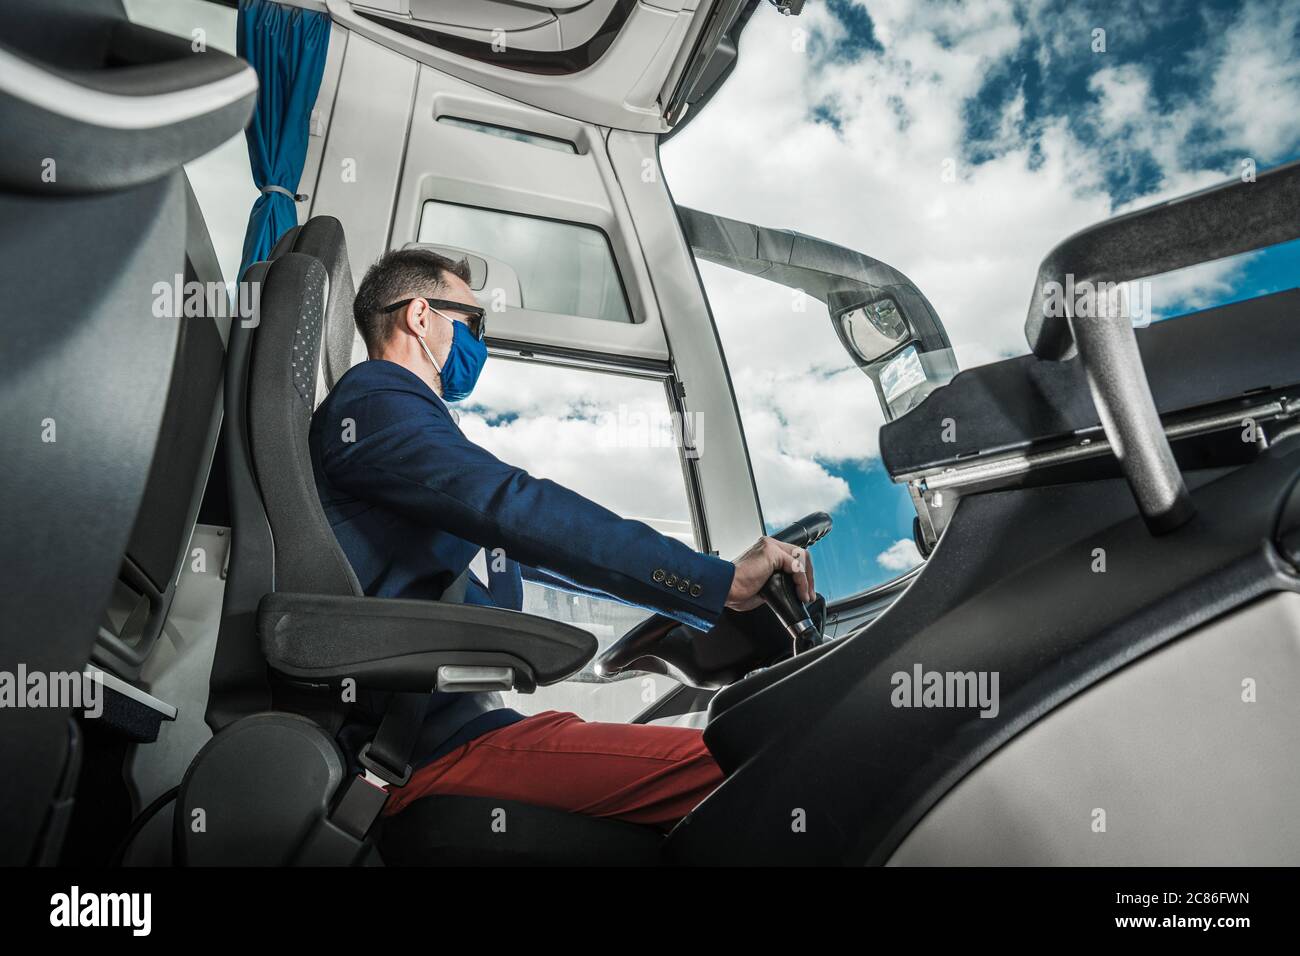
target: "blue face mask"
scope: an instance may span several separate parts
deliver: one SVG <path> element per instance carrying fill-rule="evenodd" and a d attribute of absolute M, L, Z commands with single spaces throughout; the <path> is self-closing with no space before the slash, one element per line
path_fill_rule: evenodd
<path fill-rule="evenodd" d="M 470 395 L 486 362 L 487 350 L 485 343 L 477 339 L 464 323 L 454 321 L 437 310 L 432 311 L 452 324 L 453 330 L 453 340 L 445 364 L 440 367 L 422 337 L 419 341 L 427 356 L 439 372 L 445 401 L 459 402 Z"/>

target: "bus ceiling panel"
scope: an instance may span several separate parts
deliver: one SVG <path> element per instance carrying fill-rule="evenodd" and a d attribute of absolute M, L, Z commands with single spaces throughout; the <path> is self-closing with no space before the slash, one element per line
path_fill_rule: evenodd
<path fill-rule="evenodd" d="M 496 2 L 469 5 L 438 0 L 389 0 L 354 6 L 349 0 L 328 0 L 328 8 L 336 23 L 446 74 L 526 104 L 601 126 L 653 132 L 666 132 L 659 96 L 679 61 L 679 55 L 691 36 L 694 17 L 708 5 L 698 0 L 591 0 L 585 3 L 547 3 L 554 16 L 548 23 L 533 19 L 541 4 Z M 486 25 L 491 10 L 502 12 L 502 18 Z M 445 18 L 441 21 L 423 20 L 423 16 Z"/>
<path fill-rule="evenodd" d="M 452 246 L 488 259 L 500 259 L 516 275 L 524 307 L 489 314 L 491 337 L 666 362 L 669 351 L 650 278 L 631 213 L 597 128 L 509 100 L 424 66 L 420 71 L 392 225 L 385 249 L 418 242 Z M 528 136 L 541 136 L 573 146 L 576 152 L 527 141 Z M 519 138 L 489 134 L 472 127 L 476 124 L 519 133 Z M 492 289 L 482 291 L 486 306 L 491 308 Z M 554 274 L 560 269 L 573 269 L 572 279 Z M 486 220 L 496 220 L 501 229 L 486 229 Z M 449 116 L 459 122 L 438 122 Z"/>

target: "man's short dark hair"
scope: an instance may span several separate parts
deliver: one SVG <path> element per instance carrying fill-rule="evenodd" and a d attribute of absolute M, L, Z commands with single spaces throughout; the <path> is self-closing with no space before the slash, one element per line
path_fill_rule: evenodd
<path fill-rule="evenodd" d="M 403 299 L 421 296 L 438 297 L 446 290 L 448 273 L 468 282 L 470 278 L 468 260 L 455 261 L 428 249 L 392 250 L 381 256 L 366 272 L 354 299 L 354 320 L 369 352 L 377 353 L 387 341 L 400 318 L 401 311 L 382 313 L 383 308 Z"/>

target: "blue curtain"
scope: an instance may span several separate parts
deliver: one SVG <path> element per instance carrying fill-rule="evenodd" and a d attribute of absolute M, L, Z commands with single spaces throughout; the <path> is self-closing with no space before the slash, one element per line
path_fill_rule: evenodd
<path fill-rule="evenodd" d="M 259 82 L 256 108 L 246 134 L 251 169 L 255 184 L 262 192 L 253 205 L 243 247 L 240 276 L 251 264 L 265 258 L 281 235 L 298 223 L 294 197 L 305 165 L 311 111 L 315 105 L 324 70 L 331 22 L 327 14 L 285 6 L 266 0 L 241 0 L 238 12 L 237 52 L 255 68 Z"/>

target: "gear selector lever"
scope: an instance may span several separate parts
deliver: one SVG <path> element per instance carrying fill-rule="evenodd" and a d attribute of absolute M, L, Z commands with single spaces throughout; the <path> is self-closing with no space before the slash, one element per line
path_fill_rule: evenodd
<path fill-rule="evenodd" d="M 794 642 L 794 653 L 799 654 L 822 643 L 822 632 L 818 631 L 809 612 L 794 589 L 794 583 L 785 572 L 777 571 L 763 586 L 761 594 Z M 825 511 L 815 511 L 771 536 L 779 540 L 807 551 L 831 531 L 831 516 Z"/>
<path fill-rule="evenodd" d="M 804 604 L 799 600 L 792 579 L 783 572 L 776 572 L 759 592 L 792 637 L 794 654 L 798 654 L 822 643 L 823 637 L 813 622 Z M 776 539 L 806 550 L 831 530 L 832 520 L 826 512 L 813 512 L 773 535 Z"/>
<path fill-rule="evenodd" d="M 793 643 L 793 654 L 798 654 L 822 643 L 822 636 L 814 624 L 804 604 L 799 600 L 793 582 L 789 576 L 781 571 L 771 576 L 761 589 L 761 595 L 791 636 Z"/>

